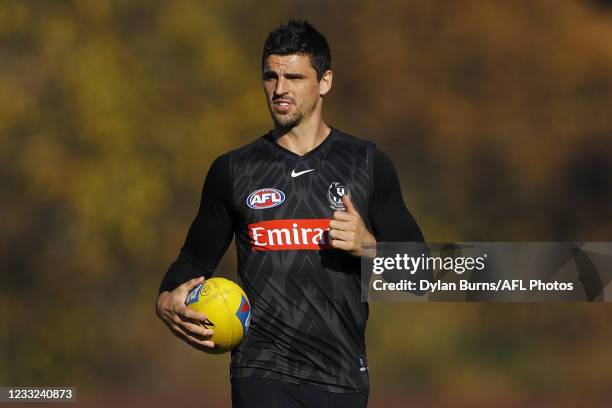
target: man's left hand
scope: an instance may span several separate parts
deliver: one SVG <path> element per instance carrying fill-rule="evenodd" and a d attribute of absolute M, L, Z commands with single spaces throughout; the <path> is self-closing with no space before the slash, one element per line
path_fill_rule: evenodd
<path fill-rule="evenodd" d="M 330 241 L 332 247 L 346 251 L 355 256 L 375 256 L 372 254 L 364 254 L 362 248 L 362 243 L 376 243 L 376 239 L 370 232 L 365 225 L 359 213 L 352 203 L 348 195 L 343 195 L 342 202 L 347 211 L 336 210 L 333 214 L 330 224 L 330 229 L 329 233 Z"/>

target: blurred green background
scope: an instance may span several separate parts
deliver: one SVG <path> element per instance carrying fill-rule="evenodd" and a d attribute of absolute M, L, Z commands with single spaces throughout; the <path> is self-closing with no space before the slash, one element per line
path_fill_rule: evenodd
<path fill-rule="evenodd" d="M 153 313 L 159 281 L 177 255 L 197 208 L 203 179 L 214 157 L 255 139 L 272 127 L 261 87 L 260 51 L 268 31 L 291 18 L 307 18 L 330 40 L 335 82 L 324 108 L 326 122 L 356 136 L 373 140 L 392 157 L 400 175 L 405 200 L 429 241 L 611 241 L 612 220 L 612 3 L 604 1 L 356 1 L 352 2 L 250 1 L 15 1 L 0 1 L 0 156 L 2 232 L 0 236 L 0 385 L 77 385 L 79 406 L 163 406 L 173 402 L 229 407 L 229 356 L 209 356 L 195 351 L 171 335 Z M 367 336 L 371 383 L 370 406 L 604 406 L 612 401 L 612 308 L 606 304 L 395 304 L 372 304 Z M 219 275 L 236 277 L 233 244 L 219 267 Z"/>

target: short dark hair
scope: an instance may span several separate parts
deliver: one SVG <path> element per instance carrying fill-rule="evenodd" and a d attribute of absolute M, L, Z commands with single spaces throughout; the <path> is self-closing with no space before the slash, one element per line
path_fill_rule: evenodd
<path fill-rule="evenodd" d="M 264 43 L 262 62 L 262 68 L 268 56 L 273 55 L 285 55 L 298 54 L 309 55 L 313 67 L 317 73 L 317 79 L 320 80 L 325 72 L 331 68 L 331 52 L 326 38 L 311 25 L 308 21 L 302 20 L 290 20 L 287 24 L 278 26 L 277 28 L 270 32 Z"/>

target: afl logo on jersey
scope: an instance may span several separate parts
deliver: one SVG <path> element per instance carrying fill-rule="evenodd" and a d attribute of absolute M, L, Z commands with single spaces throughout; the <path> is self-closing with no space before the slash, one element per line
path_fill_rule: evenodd
<path fill-rule="evenodd" d="M 327 197 L 330 204 L 330 208 L 334 210 L 346 210 L 346 209 L 342 202 L 342 196 L 347 195 L 350 199 L 350 192 L 347 187 L 343 185 L 339 182 L 332 182 L 328 189 Z"/>
<path fill-rule="evenodd" d="M 253 192 L 249 195 L 246 201 L 249 208 L 256 209 L 265 209 L 275 207 L 283 203 L 285 199 L 285 194 L 281 191 L 277 189 L 271 188 L 263 188 L 265 189 L 260 189 Z"/>

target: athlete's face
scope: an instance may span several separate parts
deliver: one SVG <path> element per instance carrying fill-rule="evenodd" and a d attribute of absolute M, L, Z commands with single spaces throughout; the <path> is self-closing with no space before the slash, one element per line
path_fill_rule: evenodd
<path fill-rule="evenodd" d="M 293 54 L 284 56 L 276 55 L 271 55 L 264 61 L 263 72 L 263 79 L 264 89 L 271 114 L 276 125 L 285 128 L 292 128 L 318 112 L 320 116 L 321 97 L 328 92 L 331 86 L 332 73 L 328 70 L 320 81 L 308 55 Z"/>

